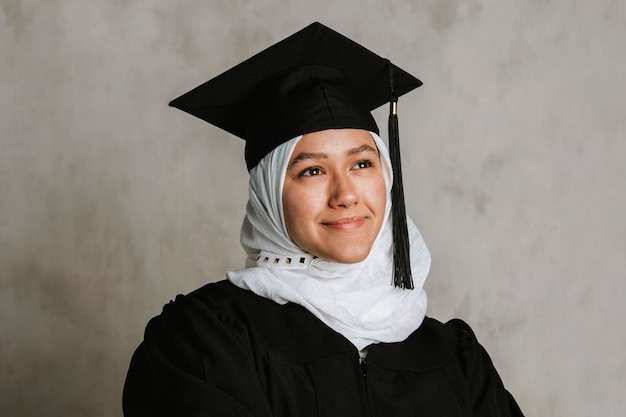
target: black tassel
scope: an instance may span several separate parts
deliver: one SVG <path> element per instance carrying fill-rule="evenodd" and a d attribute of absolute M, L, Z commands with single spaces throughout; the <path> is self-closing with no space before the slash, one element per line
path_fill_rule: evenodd
<path fill-rule="evenodd" d="M 404 289 L 414 289 L 411 270 L 410 255 L 410 243 L 409 239 L 402 177 L 401 160 L 399 138 L 399 130 L 397 112 L 397 106 L 398 98 L 395 93 L 393 79 L 393 68 L 391 62 L 388 61 L 390 84 L 390 113 L 388 121 L 390 158 L 392 163 L 393 177 L 393 181 L 391 193 L 392 197 L 393 256 L 394 264 L 394 275 L 393 280 L 395 286 Z"/>

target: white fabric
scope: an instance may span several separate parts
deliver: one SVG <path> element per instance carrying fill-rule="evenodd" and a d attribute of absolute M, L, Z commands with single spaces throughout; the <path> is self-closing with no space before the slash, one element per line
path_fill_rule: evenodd
<path fill-rule="evenodd" d="M 291 240 L 287 233 L 283 214 L 282 191 L 287 166 L 292 152 L 301 137 L 294 138 L 273 150 L 250 173 L 249 200 L 241 233 L 241 242 L 248 255 L 245 269 L 227 272 L 228 279 L 236 285 L 281 304 L 293 302 L 303 306 L 328 326 L 345 337 L 360 350 L 373 343 L 402 341 L 421 325 L 426 313 L 427 299 L 423 286 L 430 267 L 430 254 L 419 231 L 413 222 L 407 218 L 411 248 L 411 263 L 415 290 L 403 290 L 392 285 L 393 272 L 391 206 L 390 192 L 392 181 L 391 164 L 386 146 L 377 134 L 371 133 L 379 151 L 387 189 L 387 202 L 385 219 L 368 257 L 359 263 L 347 264 L 326 261 L 306 253 Z"/>

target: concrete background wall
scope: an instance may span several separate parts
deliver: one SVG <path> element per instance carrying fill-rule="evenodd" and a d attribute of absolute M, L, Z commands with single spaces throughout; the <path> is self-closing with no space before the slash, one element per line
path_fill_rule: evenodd
<path fill-rule="evenodd" d="M 400 117 L 408 208 L 431 247 L 434 263 L 427 285 L 431 315 L 443 320 L 459 316 L 470 322 L 491 354 L 506 383 L 528 416 L 622 416 L 626 405 L 626 330 L 622 320 L 626 313 L 626 140 L 626 5 L 616 0 L 437 0 L 355 1 L 203 0 L 156 1 L 0 0 L 0 416 L 120 416 L 121 388 L 132 351 L 140 341 L 145 324 L 172 297 L 224 276 L 224 272 L 243 264 L 238 235 L 247 195 L 247 175 L 242 156 L 243 142 L 166 105 L 169 100 L 317 19 L 338 30 L 424 79 L 425 86 L 400 100 Z M 386 108 L 375 113 L 384 128 Z"/>

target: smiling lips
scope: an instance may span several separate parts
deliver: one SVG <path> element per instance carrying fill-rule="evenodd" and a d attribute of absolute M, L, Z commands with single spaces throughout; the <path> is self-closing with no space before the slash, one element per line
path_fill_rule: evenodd
<path fill-rule="evenodd" d="M 323 225 L 339 231 L 348 231 L 355 230 L 362 226 L 366 220 L 366 216 L 354 216 L 352 217 L 348 217 L 326 222 L 322 222 Z"/>

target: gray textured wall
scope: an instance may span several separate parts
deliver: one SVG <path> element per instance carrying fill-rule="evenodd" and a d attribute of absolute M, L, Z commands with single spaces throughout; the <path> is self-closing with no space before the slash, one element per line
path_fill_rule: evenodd
<path fill-rule="evenodd" d="M 529 416 L 622 416 L 626 403 L 626 332 L 623 323 L 626 306 L 626 162 L 626 5 L 616 0 L 406 0 L 402 1 L 220 0 L 145 1 L 0 0 L 0 416 L 120 416 L 121 389 L 128 362 L 146 323 L 173 296 L 223 277 L 224 271 L 242 265 L 238 234 L 247 192 L 241 142 L 208 125 L 167 106 L 168 100 L 317 19 L 388 57 L 425 80 L 425 86 L 400 101 L 400 118 L 409 212 L 422 230 L 435 258 L 428 283 L 430 314 L 443 320 L 459 315 L 469 321 L 491 354 L 506 383 Z M 384 126 L 384 111 L 376 113 Z"/>

